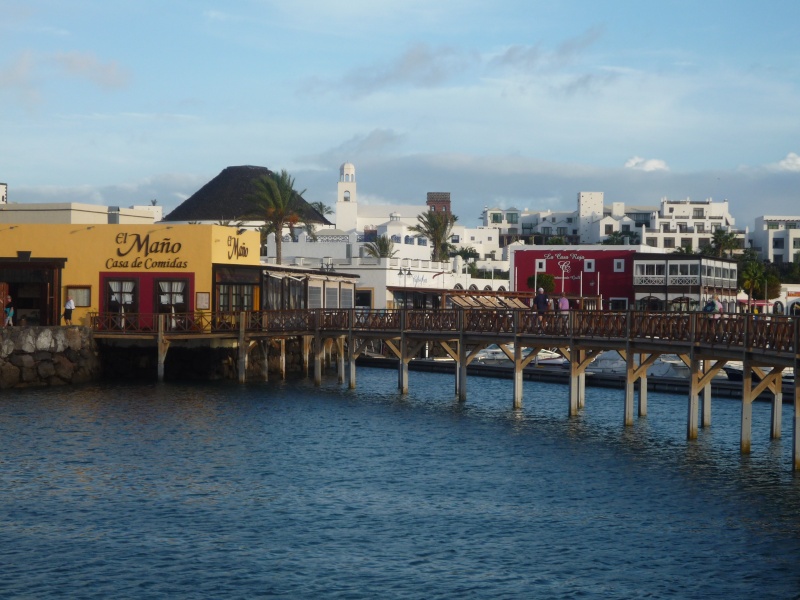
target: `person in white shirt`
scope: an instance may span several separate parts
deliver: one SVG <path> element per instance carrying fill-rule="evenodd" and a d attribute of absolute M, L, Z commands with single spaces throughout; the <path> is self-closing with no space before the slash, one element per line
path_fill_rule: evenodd
<path fill-rule="evenodd" d="M 67 298 L 64 309 L 63 318 L 64 316 L 65 325 L 72 325 L 72 313 L 75 307 L 75 303 L 71 296 L 67 296 Z"/>

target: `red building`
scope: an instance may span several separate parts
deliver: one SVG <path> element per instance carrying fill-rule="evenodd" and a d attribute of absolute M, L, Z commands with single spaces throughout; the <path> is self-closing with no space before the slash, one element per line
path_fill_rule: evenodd
<path fill-rule="evenodd" d="M 555 279 L 555 288 L 552 295 L 559 296 L 562 292 L 572 299 L 583 297 L 602 297 L 603 308 L 614 310 L 626 310 L 635 300 L 633 283 L 634 257 L 636 253 L 649 252 L 657 249 L 640 246 L 600 245 L 582 245 L 578 246 L 538 246 L 515 249 L 510 257 L 513 288 L 518 291 L 535 291 L 534 279 L 541 274 L 548 274 Z"/>

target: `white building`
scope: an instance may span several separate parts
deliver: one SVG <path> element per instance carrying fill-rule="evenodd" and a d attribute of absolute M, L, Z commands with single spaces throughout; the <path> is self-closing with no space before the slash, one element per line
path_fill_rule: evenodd
<path fill-rule="evenodd" d="M 778 264 L 790 262 L 794 263 L 800 261 L 800 216 L 762 216 L 756 218 L 754 228 L 750 235 L 751 247 L 758 252 L 759 258 Z"/>
<path fill-rule="evenodd" d="M 711 199 L 701 201 L 661 199 L 660 206 L 637 206 L 627 207 L 620 201 L 605 206 L 603 192 L 579 192 L 577 199 L 577 209 L 573 211 L 535 211 L 486 207 L 482 216 L 484 226 L 498 228 L 501 234 L 501 245 L 504 246 L 514 240 L 521 240 L 538 245 L 547 244 L 554 237 L 561 238 L 565 244 L 600 244 L 612 234 L 631 234 L 633 243 L 641 243 L 651 247 L 668 250 L 682 247 L 688 250 L 695 250 L 710 244 L 714 232 L 719 229 L 735 232 L 743 249 L 747 230 L 739 231 L 734 228 L 735 221 L 729 211 L 727 201 L 714 203 Z"/>

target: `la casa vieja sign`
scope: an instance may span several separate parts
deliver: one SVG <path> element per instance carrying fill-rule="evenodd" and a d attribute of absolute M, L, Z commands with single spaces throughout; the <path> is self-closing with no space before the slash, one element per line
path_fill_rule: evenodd
<path fill-rule="evenodd" d="M 143 236 L 137 233 L 118 233 L 115 239 L 116 247 L 115 256 L 106 260 L 106 269 L 157 269 L 161 268 L 178 269 L 188 269 L 188 260 L 181 258 L 182 243 L 167 237 L 153 238 L 149 233 Z M 227 259 L 237 259 L 249 256 L 249 250 L 245 244 L 239 240 L 238 236 L 227 236 Z"/>

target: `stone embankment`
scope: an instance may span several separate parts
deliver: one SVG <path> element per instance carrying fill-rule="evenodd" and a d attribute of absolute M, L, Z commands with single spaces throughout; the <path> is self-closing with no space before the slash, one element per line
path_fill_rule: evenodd
<path fill-rule="evenodd" d="M 85 383 L 100 378 L 101 366 L 90 331 L 86 328 L 69 326 L 70 327 L 11 327 L 3 328 L 0 334 L 0 389 Z"/>

